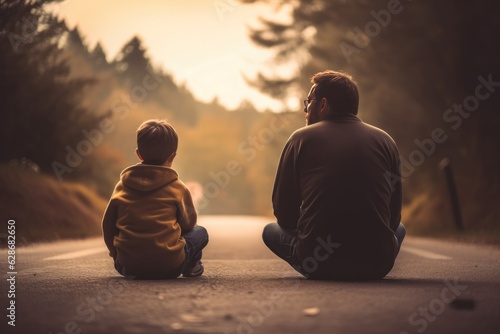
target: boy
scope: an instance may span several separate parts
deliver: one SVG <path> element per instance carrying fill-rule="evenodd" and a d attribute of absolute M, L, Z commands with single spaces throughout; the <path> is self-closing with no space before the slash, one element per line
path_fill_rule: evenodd
<path fill-rule="evenodd" d="M 102 225 L 104 240 L 118 272 L 126 277 L 151 278 L 175 278 L 182 274 L 186 277 L 202 276 L 204 268 L 201 262 L 202 250 L 208 243 L 208 235 L 206 229 L 196 225 L 197 216 L 189 190 L 178 178 L 177 172 L 171 168 L 178 147 L 178 137 L 173 127 L 164 120 L 148 120 L 137 129 L 137 147 L 136 152 L 141 162 L 122 171 L 119 181 L 114 190 L 104 215 Z"/>

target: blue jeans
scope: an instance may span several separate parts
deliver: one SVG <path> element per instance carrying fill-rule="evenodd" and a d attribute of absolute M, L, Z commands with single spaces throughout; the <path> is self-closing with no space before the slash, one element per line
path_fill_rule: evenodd
<path fill-rule="evenodd" d="M 207 230 L 201 226 L 195 226 L 193 230 L 180 234 L 185 239 L 186 243 L 185 248 L 186 258 L 183 264 L 184 269 L 195 265 L 202 257 L 202 251 L 204 247 L 208 244 L 209 239 Z"/>
<path fill-rule="evenodd" d="M 406 229 L 402 223 L 400 223 L 398 227 L 394 233 L 397 241 L 395 255 L 395 259 L 399 253 L 402 243 L 406 235 Z"/>
<path fill-rule="evenodd" d="M 298 230 L 290 230 L 284 229 L 276 223 L 271 223 L 266 225 L 263 231 L 262 237 L 265 244 L 275 255 L 284 260 L 300 273 L 308 278 L 309 273 L 301 269 L 301 264 L 295 253 L 295 246 L 298 236 Z M 403 224 L 400 223 L 395 233 L 396 240 L 395 259 L 398 254 L 403 241 L 406 234 L 406 230 Z"/>
<path fill-rule="evenodd" d="M 148 277 L 129 275 L 115 258 L 115 269 L 121 274 L 127 277 L 134 278 L 153 278 L 151 279 L 175 278 L 182 274 L 186 269 L 195 265 L 202 257 L 202 250 L 208 243 L 209 239 L 207 230 L 201 226 L 195 226 L 193 230 L 186 232 L 184 232 L 180 235 L 185 239 L 186 243 L 184 249 L 186 256 L 184 261 L 181 266 L 173 270 L 156 275 L 146 276 Z"/>

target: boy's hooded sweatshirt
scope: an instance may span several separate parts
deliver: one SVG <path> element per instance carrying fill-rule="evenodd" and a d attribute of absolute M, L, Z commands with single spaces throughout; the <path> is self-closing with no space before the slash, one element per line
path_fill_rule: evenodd
<path fill-rule="evenodd" d="M 182 264 L 185 258 L 184 247 L 186 242 L 180 233 L 192 230 L 196 224 L 197 216 L 190 193 L 186 185 L 179 180 L 177 172 L 169 167 L 143 164 L 139 164 L 126 168 L 121 174 L 120 180 L 114 190 L 103 218 L 102 224 L 104 239 L 112 257 L 118 261 L 128 274 L 134 275 L 147 274 L 159 274 L 176 269 Z"/>

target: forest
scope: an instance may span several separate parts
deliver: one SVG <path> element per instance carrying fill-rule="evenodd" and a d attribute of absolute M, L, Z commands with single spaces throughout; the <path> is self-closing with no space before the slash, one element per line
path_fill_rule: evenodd
<path fill-rule="evenodd" d="M 177 83 L 171 73 L 154 64 L 140 36 L 132 36 L 117 55 L 107 55 L 100 44 L 88 45 L 77 27 L 70 28 L 63 20 L 46 10 L 49 0 L 0 2 L 0 91 L 2 103 L 0 141 L 0 210 L 2 220 L 15 219 L 23 222 L 25 240 L 46 240 L 65 237 L 79 237 L 98 234 L 100 218 L 121 170 L 139 161 L 135 155 L 135 130 L 142 121 L 152 118 L 168 119 L 180 134 L 179 150 L 174 166 L 197 200 L 200 214 L 242 214 L 272 216 L 271 193 L 276 167 L 283 145 L 292 132 L 305 125 L 303 110 L 284 110 L 280 113 L 256 110 L 250 101 L 244 101 L 234 110 L 228 110 L 215 99 L 209 103 L 200 101 L 181 83 Z M 248 37 L 258 46 L 275 50 L 275 56 L 249 84 L 275 98 L 305 97 L 311 85 L 309 79 L 314 73 L 327 69 L 343 70 L 353 75 L 360 88 L 360 119 L 386 130 L 398 144 L 401 156 L 404 191 L 404 220 L 412 233 L 448 235 L 454 232 L 454 223 L 444 175 L 438 166 L 443 159 L 448 159 L 452 166 L 466 231 L 473 233 L 473 238 L 500 235 L 500 154 L 500 106 L 499 22 L 496 18 L 500 4 L 491 0 L 473 2 L 462 0 L 428 1 L 363 1 L 323 0 L 291 1 L 241 0 L 242 5 L 260 2 L 291 12 L 291 21 L 285 22 L 262 16 L 258 25 L 249 26 Z M 275 70 L 290 67 L 291 63 L 297 72 Z"/>

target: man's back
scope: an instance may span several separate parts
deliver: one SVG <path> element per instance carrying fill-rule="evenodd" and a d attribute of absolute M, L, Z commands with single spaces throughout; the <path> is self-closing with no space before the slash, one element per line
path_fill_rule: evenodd
<path fill-rule="evenodd" d="M 292 135 L 284 149 L 278 170 L 273 195 L 273 206 L 280 226 L 291 229 L 299 228 L 296 250 L 299 259 L 314 258 L 319 239 L 341 244 L 326 260 L 319 261 L 317 274 L 321 276 L 340 275 L 344 272 L 348 276 L 383 276 L 392 268 L 395 249 L 394 233 L 400 221 L 401 201 L 401 185 L 399 181 L 391 185 L 389 176 L 399 175 L 399 154 L 395 143 L 384 131 L 364 123 L 352 114 L 341 114 L 298 130 Z"/>

